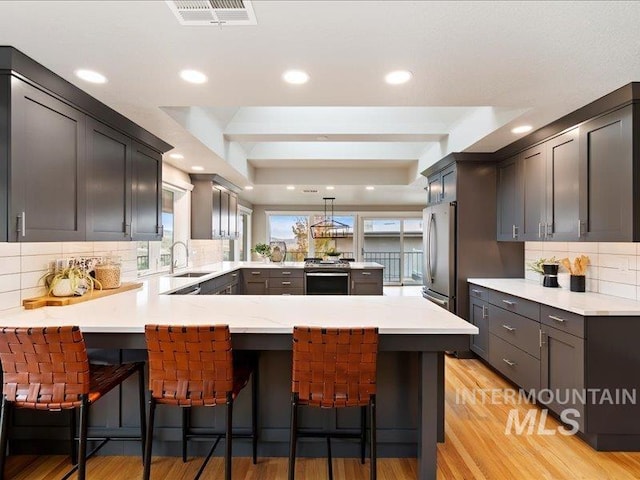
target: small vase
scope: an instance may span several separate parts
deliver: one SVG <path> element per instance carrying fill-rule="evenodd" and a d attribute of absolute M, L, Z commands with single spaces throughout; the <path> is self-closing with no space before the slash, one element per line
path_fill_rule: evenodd
<path fill-rule="evenodd" d="M 75 293 L 74 289 L 71 284 L 71 279 L 64 278 L 56 281 L 51 292 L 53 296 L 62 297 L 73 296 Z"/>
<path fill-rule="evenodd" d="M 570 291 L 575 292 L 585 292 L 586 282 L 586 276 L 582 275 L 570 275 Z"/>

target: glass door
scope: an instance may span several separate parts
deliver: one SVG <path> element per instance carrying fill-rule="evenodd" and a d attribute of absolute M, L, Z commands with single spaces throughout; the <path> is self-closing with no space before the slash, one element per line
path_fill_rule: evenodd
<path fill-rule="evenodd" d="M 362 260 L 366 262 L 375 262 L 384 265 L 383 281 L 387 285 L 422 285 L 422 219 L 414 218 L 363 218 L 362 223 Z"/>

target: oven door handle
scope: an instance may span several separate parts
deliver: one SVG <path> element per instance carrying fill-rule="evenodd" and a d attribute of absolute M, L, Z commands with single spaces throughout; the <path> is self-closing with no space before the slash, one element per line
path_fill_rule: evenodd
<path fill-rule="evenodd" d="M 310 272 L 305 274 L 307 275 L 305 276 L 312 277 L 348 277 L 350 273 L 335 272 L 337 273 L 323 272 Z"/>

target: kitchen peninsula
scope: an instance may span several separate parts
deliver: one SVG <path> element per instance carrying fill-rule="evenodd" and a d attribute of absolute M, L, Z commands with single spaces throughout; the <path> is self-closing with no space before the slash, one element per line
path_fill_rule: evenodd
<path fill-rule="evenodd" d="M 204 278 L 180 278 L 163 276 L 144 280 L 141 289 L 65 307 L 46 307 L 32 311 L 18 310 L 8 311 L 1 322 L 7 326 L 31 326 L 78 325 L 84 333 L 88 348 L 105 350 L 92 352 L 96 358 L 131 360 L 145 358 L 144 325 L 149 323 L 172 324 L 229 324 L 235 349 L 260 350 L 259 387 L 260 414 L 259 421 L 259 455 L 264 456 L 286 456 L 288 441 L 291 333 L 294 325 L 338 327 L 377 326 L 381 335 L 378 368 L 378 450 L 381 456 L 418 456 L 418 479 L 436 479 L 436 443 L 444 438 L 444 403 L 443 351 L 463 348 L 469 344 L 469 336 L 477 333 L 478 329 L 456 316 L 418 297 L 354 296 L 331 296 L 331 304 L 327 304 L 327 296 L 231 295 L 216 296 L 170 295 L 166 294 L 199 282 Z M 136 430 L 136 411 L 128 402 L 136 402 L 134 383 L 124 386 L 120 396 L 112 396 L 108 418 L 92 418 L 89 435 L 96 436 L 109 429 Z M 178 454 L 179 420 L 164 412 L 156 427 L 157 454 Z M 25 451 L 30 439 L 44 433 L 42 438 L 66 439 L 67 427 L 53 424 L 44 428 L 16 422 L 14 437 Z M 304 426 L 316 426 L 325 422 L 338 430 L 351 428 L 358 423 L 359 413 L 346 411 L 341 413 L 321 412 L 301 418 Z M 193 412 L 193 427 L 217 427 L 223 423 L 214 408 Z M 236 427 L 242 430 L 249 419 L 248 395 L 241 394 L 236 405 Z M 310 456 L 325 456 L 324 444 L 310 441 L 300 444 L 300 454 Z M 230 263 L 201 269 L 212 272 L 206 276 L 223 275 L 238 269 L 240 264 Z M 341 442 L 336 444 L 337 455 L 356 456 L 357 445 Z M 114 443 L 111 452 L 137 454 L 138 445 Z M 240 454 L 248 452 L 249 445 L 239 440 L 234 448 Z M 253 268 L 256 263 L 245 263 L 246 268 Z M 260 264 L 269 268 L 283 268 L 268 264 Z M 42 422 L 50 421 L 48 417 L 42 417 Z"/>

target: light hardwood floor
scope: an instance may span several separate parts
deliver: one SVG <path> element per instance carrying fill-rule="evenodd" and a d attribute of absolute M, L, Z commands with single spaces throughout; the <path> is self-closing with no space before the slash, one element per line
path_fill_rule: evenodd
<path fill-rule="evenodd" d="M 476 389 L 497 389 L 510 388 L 509 384 L 477 360 L 459 360 L 446 358 L 446 443 L 438 445 L 438 479 L 535 480 L 543 479 L 564 480 L 627 480 L 640 479 L 640 453 L 612 453 L 596 452 L 577 437 L 557 435 L 504 435 L 509 409 L 517 408 L 522 419 L 531 406 L 524 404 L 485 405 L 456 402 L 456 391 Z M 9 458 L 5 478 L 25 480 L 49 480 L 61 477 L 69 466 L 68 458 L 60 456 L 40 457 L 16 456 Z M 97 457 L 89 460 L 88 471 L 90 480 L 127 480 L 141 478 L 142 469 L 139 457 Z M 258 465 L 253 466 L 248 458 L 235 458 L 232 477 L 236 480 L 286 480 L 287 470 L 287 458 L 259 459 Z M 192 479 L 202 460 L 198 458 L 183 464 L 179 458 L 153 457 L 152 480 L 173 480 Z M 378 478 L 382 480 L 403 480 L 415 479 L 416 463 L 414 459 L 379 459 Z M 369 472 L 368 463 L 364 467 L 355 459 L 334 459 L 334 473 L 336 480 L 367 480 Z M 302 459 L 297 461 L 296 478 L 303 480 L 324 480 L 327 474 L 325 459 Z M 223 466 L 220 458 L 214 458 L 202 478 L 223 479 Z M 545 426 L 554 430 L 559 424 L 549 417 Z"/>

